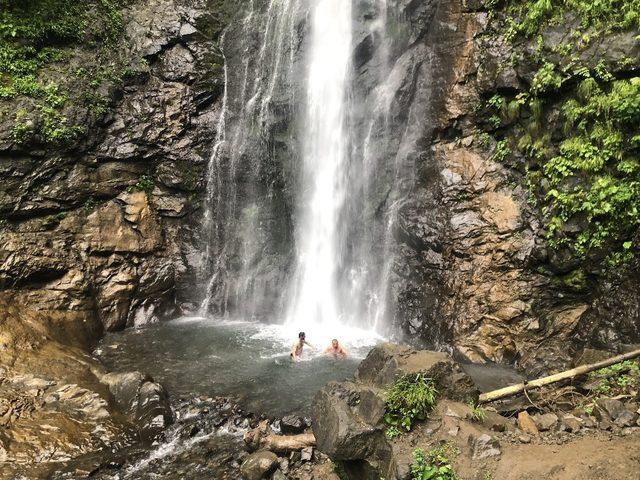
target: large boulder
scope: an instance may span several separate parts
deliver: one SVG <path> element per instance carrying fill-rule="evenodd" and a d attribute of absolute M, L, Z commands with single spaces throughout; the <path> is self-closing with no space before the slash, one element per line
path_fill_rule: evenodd
<path fill-rule="evenodd" d="M 363 459 L 370 455 L 377 445 L 386 442 L 383 430 L 383 419 L 385 408 L 385 404 L 380 391 L 370 387 L 350 382 L 331 382 L 318 392 L 314 400 L 313 413 L 313 429 L 318 449 L 335 460 L 346 460 Z"/>
<path fill-rule="evenodd" d="M 123 373 L 109 373 L 102 376 L 101 381 L 108 386 L 116 404 L 138 427 L 141 439 L 145 441 L 151 441 L 172 422 L 173 417 L 168 396 L 164 388 L 149 376 L 138 372 L 127 372 Z"/>
<path fill-rule="evenodd" d="M 282 433 L 286 435 L 293 434 L 298 434 L 303 432 L 306 427 L 306 423 L 304 419 L 297 415 L 285 415 L 281 420 L 280 424 Z"/>
<path fill-rule="evenodd" d="M 440 395 L 454 400 L 465 401 L 477 397 L 478 393 L 471 379 L 451 357 L 444 353 L 425 350 L 416 350 L 408 346 L 388 343 L 375 346 L 356 370 L 355 378 L 360 382 L 380 388 L 384 388 L 400 377 L 409 374 L 424 373 L 435 381 Z"/>
<path fill-rule="evenodd" d="M 264 478 L 268 478 L 268 475 L 275 470 L 278 464 L 278 457 L 270 451 L 262 450 L 249 455 L 245 459 L 240 468 L 242 476 L 244 480 L 260 480 Z"/>
<path fill-rule="evenodd" d="M 387 343 L 375 347 L 357 369 L 354 382 L 331 382 L 318 392 L 313 403 L 313 428 L 318 450 L 327 455 L 333 460 L 344 462 L 352 478 L 404 478 L 411 460 L 405 453 L 386 437 L 384 420 L 385 408 L 385 392 L 398 378 L 409 374 L 424 373 L 434 380 L 440 396 L 467 401 L 478 394 L 469 376 L 461 370 L 460 366 L 446 354 L 432 351 L 419 351 L 406 346 Z"/>

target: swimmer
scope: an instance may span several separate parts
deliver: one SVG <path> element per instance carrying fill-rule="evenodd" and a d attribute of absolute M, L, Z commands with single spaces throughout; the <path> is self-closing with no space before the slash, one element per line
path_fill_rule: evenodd
<path fill-rule="evenodd" d="M 337 339 L 333 339 L 331 345 L 325 350 L 325 354 L 332 356 L 335 358 L 341 357 L 342 358 L 346 358 L 348 354 L 346 350 L 339 343 Z"/>
<path fill-rule="evenodd" d="M 290 356 L 293 361 L 299 361 L 303 353 L 303 348 L 305 344 L 311 348 L 315 350 L 315 347 L 306 341 L 306 336 L 305 332 L 300 332 L 298 336 L 298 341 L 293 345 L 291 349 Z"/>

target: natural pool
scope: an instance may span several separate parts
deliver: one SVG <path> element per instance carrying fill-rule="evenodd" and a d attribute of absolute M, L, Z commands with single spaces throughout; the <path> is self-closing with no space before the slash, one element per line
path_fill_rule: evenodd
<path fill-rule="evenodd" d="M 194 317 L 180 319 L 107 335 L 94 352 L 112 372 L 137 370 L 148 373 L 165 386 L 173 399 L 197 395 L 216 396 L 233 396 L 247 410 L 259 412 L 272 416 L 279 416 L 292 412 L 308 413 L 313 396 L 327 381 L 348 379 L 352 376 L 359 362 L 383 338 L 369 332 L 344 327 L 340 332 L 327 332 L 320 328 L 306 330 L 307 340 L 320 350 L 315 352 L 306 346 L 303 361 L 293 363 L 288 356 L 290 348 L 297 338 L 297 330 L 290 327 L 238 321 L 225 321 L 207 318 Z M 337 337 L 349 351 L 349 358 L 337 360 L 323 355 L 322 350 L 328 346 L 333 336 Z"/>

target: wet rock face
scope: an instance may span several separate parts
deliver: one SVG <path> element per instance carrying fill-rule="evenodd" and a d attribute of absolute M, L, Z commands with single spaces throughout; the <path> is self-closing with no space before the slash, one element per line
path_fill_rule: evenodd
<path fill-rule="evenodd" d="M 151 441 L 173 421 L 173 416 L 167 393 L 163 387 L 147 375 L 137 372 L 128 372 L 126 373 L 110 373 L 101 377 L 101 382 L 107 384 L 119 409 L 130 417 L 138 427 L 140 436 L 143 441 Z"/>
<path fill-rule="evenodd" d="M 418 339 L 434 344 L 449 343 L 462 355 L 474 361 L 516 362 L 535 371 L 543 371 L 553 365 L 572 363 L 574 353 L 586 343 L 609 348 L 639 342 L 638 294 L 630 287 L 637 283 L 637 264 L 612 280 L 599 280 L 580 292 L 570 287 L 563 276 L 572 269 L 570 256 L 547 249 L 539 211 L 527 203 L 527 188 L 523 173 L 492 159 L 492 148 L 485 147 L 475 130 L 486 121 L 473 111 L 498 92 L 528 89 L 537 67 L 524 61 L 514 68 L 508 60 L 516 48 L 521 52 L 534 51 L 534 46 L 509 44 L 496 32 L 480 2 L 407 2 L 416 41 L 404 55 L 416 54 L 419 59 L 418 68 L 401 73 L 413 81 L 407 84 L 407 96 L 397 96 L 403 110 L 419 113 L 419 142 L 402 144 L 401 152 L 413 160 L 405 165 L 416 170 L 415 184 L 410 187 L 395 227 L 396 253 L 391 285 L 392 297 L 397 298 L 394 323 L 407 334 L 406 339 Z M 634 59 L 637 46 L 630 45 L 626 34 L 606 36 L 600 47 L 592 47 L 613 66 L 623 50 Z M 546 33 L 559 39 L 569 36 L 573 25 L 561 25 Z M 428 13 L 436 5 L 436 13 Z"/>
<path fill-rule="evenodd" d="M 115 330 L 177 313 L 183 301 L 193 301 L 194 288 L 182 288 L 193 283 L 199 260 L 192 253 L 201 212 L 199 203 L 204 185 L 204 175 L 215 130 L 222 79 L 209 65 L 217 54 L 217 37 L 204 35 L 195 25 L 205 30 L 221 21 L 212 19 L 205 3 L 174 0 L 155 0 L 151 2 L 132 2 L 125 13 L 124 37 L 119 48 L 136 72 L 121 88 L 110 91 L 112 108 L 95 124 L 87 125 L 87 137 L 67 150 L 46 149 L 30 144 L 16 145 L 10 140 L 11 128 L 0 127 L 1 137 L 0 166 L 4 175 L 0 187 L 0 210 L 4 220 L 0 226 L 0 288 L 13 290 L 47 310 L 80 312 L 98 318 L 106 330 Z"/>
<path fill-rule="evenodd" d="M 12 139 L 12 117 L 3 116 L 0 125 L 0 372 L 0 408 L 4 421 L 0 439 L 0 461 L 20 471 L 25 465 L 71 458 L 101 448 L 116 448 L 134 438 L 152 439 L 173 420 L 165 390 L 143 374 L 116 374 L 101 381 L 106 372 L 85 353 L 105 331 L 112 331 L 178 314 L 185 301 L 193 306 L 195 290 L 193 284 L 199 260 L 195 253 L 196 229 L 200 221 L 204 173 L 210 153 L 223 86 L 217 43 L 223 21 L 219 15 L 224 2 L 218 2 L 214 11 L 206 1 L 156 0 L 127 2 L 123 34 L 117 50 L 134 72 L 119 85 L 101 93 L 109 107 L 99 119 L 85 115 L 86 135 L 71 146 L 44 148 L 33 139 L 19 145 Z M 68 68 L 92 67 L 94 58 L 80 54 Z M 80 115 L 85 106 L 79 105 L 69 115 Z"/>

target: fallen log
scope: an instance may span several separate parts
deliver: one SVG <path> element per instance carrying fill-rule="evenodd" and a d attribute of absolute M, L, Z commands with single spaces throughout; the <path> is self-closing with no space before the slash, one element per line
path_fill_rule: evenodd
<path fill-rule="evenodd" d="M 484 393 L 479 396 L 479 402 L 484 403 L 496 400 L 517 394 L 527 390 L 537 388 L 564 380 L 574 378 L 581 375 L 631 359 L 635 358 L 640 356 L 640 349 L 639 349 L 598 362 L 584 365 L 565 371 L 530 381 L 510 386 Z"/>
<path fill-rule="evenodd" d="M 268 435 L 260 439 L 260 448 L 268 450 L 277 453 L 281 453 L 293 451 L 298 451 L 308 447 L 316 446 L 316 440 L 313 433 L 302 433 L 304 434 L 292 435 Z"/>

